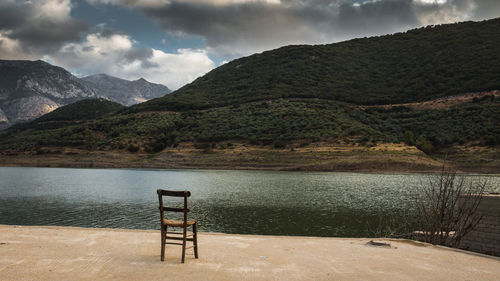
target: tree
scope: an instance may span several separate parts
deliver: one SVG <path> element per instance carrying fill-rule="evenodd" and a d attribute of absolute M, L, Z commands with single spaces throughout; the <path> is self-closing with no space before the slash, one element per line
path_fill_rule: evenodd
<path fill-rule="evenodd" d="M 426 154 L 430 154 L 434 152 L 434 147 L 432 143 L 424 137 L 422 136 L 420 136 L 416 141 L 416 146 L 418 149 L 422 151 Z"/>
<path fill-rule="evenodd" d="M 404 140 L 406 144 L 410 146 L 414 146 L 415 144 L 415 140 L 414 133 L 411 131 L 405 131 L 404 136 Z"/>
<path fill-rule="evenodd" d="M 473 180 L 473 178 L 462 175 L 457 175 L 455 171 L 448 171 L 444 164 L 441 173 L 430 177 L 427 184 L 422 184 L 416 198 L 416 226 L 420 229 L 416 238 L 435 245 L 442 245 L 454 247 L 458 247 L 462 238 L 470 232 L 482 219 L 482 215 L 476 212 L 486 190 L 487 180 Z"/>

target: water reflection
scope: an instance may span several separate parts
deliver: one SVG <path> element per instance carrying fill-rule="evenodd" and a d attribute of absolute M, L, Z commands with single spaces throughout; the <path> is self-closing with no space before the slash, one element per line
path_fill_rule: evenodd
<path fill-rule="evenodd" d="M 338 173 L 314 173 L 249 171 L 149 170 L 105 169 L 0 168 L 0 224 L 45 225 L 153 229 L 159 229 L 158 203 L 155 190 L 159 188 L 190 189 L 193 195 L 190 199 L 191 216 L 200 221 L 200 230 L 233 233 L 285 235 L 340 236 L 352 237 L 372 235 L 380 223 L 380 217 L 389 216 L 397 221 L 404 222 L 407 213 L 411 212 L 414 192 L 426 175 L 393 175 Z M 489 177 L 491 185 L 499 187 L 500 177 Z"/>

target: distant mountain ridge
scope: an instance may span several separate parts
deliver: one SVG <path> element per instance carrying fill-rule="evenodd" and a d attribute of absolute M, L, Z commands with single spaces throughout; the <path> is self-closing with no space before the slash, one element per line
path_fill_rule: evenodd
<path fill-rule="evenodd" d="M 80 78 L 90 86 L 97 90 L 99 94 L 123 105 L 128 106 L 149 100 L 151 99 L 160 97 L 171 92 L 169 88 L 163 85 L 149 82 L 143 78 L 137 80 L 131 81 L 114 77 L 106 74 L 98 74 Z"/>
<path fill-rule="evenodd" d="M 125 80 L 102 74 L 85 77 L 84 79 L 79 79 L 63 68 L 55 66 L 40 60 L 35 61 L 19 60 L 0 60 L 0 130 L 9 127 L 14 124 L 29 121 L 63 106 L 85 99 L 104 98 L 125 105 L 129 105 L 141 102 L 167 94 L 171 91 L 165 86 L 158 84 L 151 83 L 143 79 L 132 81 Z"/>
<path fill-rule="evenodd" d="M 0 128 L 9 126 L 16 123 L 28 121 L 38 117 L 55 109 L 63 105 L 69 104 L 79 100 L 99 97 L 98 92 L 61 67 L 54 66 L 40 60 L 34 61 L 14 61 L 0 60 L 0 112 L 3 112 L 3 118 L 1 118 L 2 113 L 0 113 L 0 118 L 3 122 L 0 124 Z"/>

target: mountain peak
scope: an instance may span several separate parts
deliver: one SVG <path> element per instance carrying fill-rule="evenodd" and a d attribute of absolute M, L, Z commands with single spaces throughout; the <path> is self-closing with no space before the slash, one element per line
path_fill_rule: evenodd
<path fill-rule="evenodd" d="M 81 78 L 76 77 L 62 67 L 52 65 L 44 60 L 0 60 L 0 105 L 0 130 L 13 124 L 30 120 L 57 108 L 83 99 L 103 97 L 112 101 L 127 105 L 131 105 L 168 94 L 170 91 L 166 86 L 150 83 L 143 78 L 133 81 L 122 79 L 103 73 L 94 74 Z"/>
<path fill-rule="evenodd" d="M 49 112 L 60 106 L 75 102 L 79 100 L 98 97 L 96 91 L 92 88 L 80 82 L 79 79 L 66 70 L 60 67 L 52 65 L 42 60 L 28 61 L 30 60 L 0 60 L 0 91 L 2 94 L 2 101 L 0 104 L 0 111 L 2 111 L 9 122 L 1 127 L 9 126 L 16 123 L 25 122 Z"/>
<path fill-rule="evenodd" d="M 31 65 L 41 66 L 48 67 L 59 67 L 57 66 L 52 65 L 45 61 L 40 59 L 39 59 L 35 61 L 30 61 L 31 63 Z"/>
<path fill-rule="evenodd" d="M 98 92 L 114 101 L 127 106 L 155 98 L 161 97 L 171 92 L 166 86 L 149 82 L 143 78 L 131 81 L 115 77 L 105 74 L 96 74 L 81 78 L 83 81 L 87 83 L 92 87 L 98 90 Z"/>

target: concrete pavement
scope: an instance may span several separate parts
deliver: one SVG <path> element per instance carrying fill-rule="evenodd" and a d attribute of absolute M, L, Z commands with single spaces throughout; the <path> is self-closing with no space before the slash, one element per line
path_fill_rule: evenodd
<path fill-rule="evenodd" d="M 496 280 L 500 280 L 500 259 L 404 240 L 374 239 L 378 242 L 390 243 L 390 247 L 366 245 L 371 239 L 261 236 L 253 235 L 234 235 L 211 233 L 199 233 L 200 258 L 195 260 L 191 249 L 187 250 L 186 263 L 180 264 L 181 246 L 167 245 L 165 262 L 160 262 L 160 231 L 146 230 L 99 229 L 65 227 L 37 227 L 0 225 L 0 280 L 187 280 Z"/>

